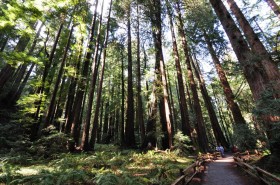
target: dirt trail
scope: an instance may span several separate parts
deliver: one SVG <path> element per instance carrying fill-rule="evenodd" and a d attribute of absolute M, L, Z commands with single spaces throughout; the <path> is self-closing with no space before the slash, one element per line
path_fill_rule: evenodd
<path fill-rule="evenodd" d="M 253 178 L 249 176 L 244 172 L 243 172 L 241 168 L 237 167 L 234 163 L 233 157 L 227 155 L 223 158 L 217 158 L 219 159 L 212 162 L 211 162 L 207 165 L 206 170 L 202 176 L 194 178 L 191 184 L 192 185 L 243 185 L 258 185 L 258 181 L 257 183 Z"/>

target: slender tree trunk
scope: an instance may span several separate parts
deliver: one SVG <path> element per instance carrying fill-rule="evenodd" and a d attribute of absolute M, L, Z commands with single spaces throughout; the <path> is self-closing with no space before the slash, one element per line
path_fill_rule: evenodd
<path fill-rule="evenodd" d="M 216 106 L 217 111 L 219 115 L 221 124 L 223 128 L 225 134 L 228 142 L 232 144 L 231 133 L 229 132 L 229 128 L 226 123 L 227 121 L 224 116 L 222 109 L 222 107 L 219 101 L 215 91 L 212 83 L 211 82 L 211 86 L 213 94 L 214 103 Z M 233 121 L 232 119 L 231 124 Z"/>
<path fill-rule="evenodd" d="M 101 109 L 100 113 L 99 122 L 97 134 L 97 141 L 95 142 L 100 143 L 101 143 L 102 125 L 103 115 L 104 111 L 103 107 L 104 109 L 104 100 L 101 101 L 101 105 L 100 109 Z"/>
<path fill-rule="evenodd" d="M 110 101 L 106 102 L 105 107 L 105 112 L 104 119 L 102 135 L 102 143 L 105 143 L 107 136 L 108 132 L 109 118 L 109 106 L 110 106 L 109 102 Z"/>
<path fill-rule="evenodd" d="M 144 62 L 144 67 L 143 71 L 147 70 L 147 60 L 148 62 L 147 56 L 144 45 L 143 44 L 142 49 L 144 56 L 143 60 Z M 145 85 L 146 83 L 146 91 L 150 90 L 149 89 L 148 81 L 147 79 Z M 148 98 L 147 99 L 148 101 Z"/>
<path fill-rule="evenodd" d="M 125 92 L 124 75 L 124 60 L 123 51 L 121 51 L 121 83 L 122 81 L 121 86 L 121 90 L 122 90 L 121 94 L 122 98 L 121 107 L 121 118 L 120 135 L 120 140 L 121 146 L 124 146 L 125 142 L 125 137 L 124 133 L 125 125 L 125 102 L 124 104 L 125 100 Z"/>
<path fill-rule="evenodd" d="M 137 100 L 138 104 L 137 111 L 137 117 L 138 123 L 140 127 L 141 143 L 145 142 L 144 141 L 145 135 L 145 127 L 143 117 L 143 107 L 142 103 L 141 86 L 141 76 L 140 51 L 140 37 L 139 24 L 140 26 L 139 17 L 139 6 L 137 3 Z"/>
<path fill-rule="evenodd" d="M 70 30 L 66 46 L 65 48 L 63 57 L 57 77 L 56 82 L 54 88 L 52 92 L 52 95 L 48 110 L 45 121 L 44 125 L 41 127 L 44 128 L 48 126 L 48 125 L 52 124 L 51 119 L 51 118 L 54 113 L 55 103 L 58 90 L 61 83 L 61 79 L 63 74 L 65 65 L 68 52 L 68 51 L 70 47 L 71 39 L 74 27 L 74 25 L 72 25 L 71 30 Z"/>
<path fill-rule="evenodd" d="M 135 145 L 134 125 L 134 104 L 133 89 L 133 85 L 132 66 L 132 58 L 131 39 L 131 23 L 130 21 L 131 17 L 130 6 L 129 4 L 129 9 L 127 12 L 127 33 L 128 39 L 127 43 L 128 65 L 128 72 L 127 95 L 127 105 L 126 120 L 125 133 L 125 137 L 126 141 L 125 142 L 127 147 L 134 147 Z"/>
<path fill-rule="evenodd" d="M 57 100 L 55 103 L 55 106 L 53 116 L 52 116 L 50 121 L 60 132 L 62 131 L 62 127 L 63 125 L 58 119 L 62 117 L 64 107 L 66 98 L 66 93 L 64 94 L 65 87 L 67 80 L 66 82 L 66 77 L 64 74 L 63 77 L 61 81 L 61 84 L 59 88 L 59 92 Z"/>
<path fill-rule="evenodd" d="M 177 3 L 177 9 L 179 25 L 178 30 L 181 39 L 187 66 L 188 76 L 189 81 L 191 90 L 192 92 L 194 104 L 194 110 L 196 118 L 196 129 L 198 136 L 198 142 L 200 147 L 203 152 L 207 152 L 209 150 L 208 145 L 208 141 L 206 133 L 205 125 L 204 124 L 203 117 L 198 95 L 197 90 L 196 84 L 194 79 L 190 61 L 190 56 L 189 54 L 187 42 L 185 36 L 184 30 L 182 17 L 181 13 L 181 9 L 179 3 Z"/>
<path fill-rule="evenodd" d="M 115 108 L 115 113 L 116 117 L 114 129 L 113 135 L 114 133 L 114 143 L 119 142 L 119 138 L 118 135 L 119 137 L 119 132 L 120 118 L 120 110 L 117 108 Z"/>
<path fill-rule="evenodd" d="M 167 5 L 168 15 L 169 15 L 170 27 L 172 37 L 173 49 L 173 54 L 175 58 L 175 63 L 177 75 L 178 84 L 179 96 L 180 105 L 181 115 L 181 122 L 183 134 L 185 134 L 191 138 L 191 129 L 189 117 L 188 113 L 188 109 L 185 95 L 184 84 L 183 79 L 182 72 L 177 45 L 176 38 L 173 26 L 172 16 L 171 14 L 170 5 Z"/>
<path fill-rule="evenodd" d="M 49 70 L 52 64 L 59 39 L 61 35 L 61 31 L 62 31 L 64 24 L 64 20 L 60 25 L 59 29 L 54 42 L 49 58 L 50 59 L 46 62 L 45 67 L 43 73 L 42 80 L 42 84 L 39 88 L 39 92 L 38 90 L 40 97 L 39 102 L 37 104 L 37 109 L 36 113 L 35 118 L 39 118 L 40 110 L 43 99 L 43 94 L 45 90 L 47 75 L 48 77 Z M 45 122 L 42 122 L 39 127 L 38 134 L 37 134 L 39 138 L 41 136 L 41 132 L 42 130 L 45 126 Z"/>
<path fill-rule="evenodd" d="M 88 44 L 86 56 L 84 60 L 84 63 L 81 75 L 81 78 L 78 83 L 78 91 L 77 91 L 73 107 L 73 117 L 71 125 L 71 135 L 75 138 L 75 143 L 78 147 L 78 140 L 77 136 L 79 135 L 79 131 L 78 129 L 81 124 L 80 121 L 79 123 L 82 107 L 83 101 L 85 93 L 86 85 L 87 84 L 86 80 L 88 76 L 89 68 L 93 49 L 94 33 L 96 21 L 97 13 L 98 0 L 96 0 L 96 3 L 94 13 L 92 20 L 90 34 L 89 42 Z"/>
<path fill-rule="evenodd" d="M 91 83 L 89 93 L 88 101 L 88 105 L 87 109 L 86 118 L 85 122 L 83 126 L 83 130 L 81 144 L 81 149 L 84 150 L 88 150 L 91 148 L 88 144 L 89 140 L 89 136 L 90 124 L 91 119 L 93 102 L 94 94 L 95 87 L 97 78 L 99 65 L 98 60 L 98 55 L 100 39 L 100 34 L 101 30 L 102 22 L 103 11 L 104 1 L 102 1 L 101 12 L 99 22 L 97 37 L 95 45 L 95 50 L 93 58 L 92 67 Z"/>
<path fill-rule="evenodd" d="M 226 97 L 227 103 L 230 109 L 234 119 L 234 123 L 237 124 L 246 124 L 246 122 L 237 103 L 236 103 L 234 99 L 235 99 L 234 95 L 229 84 L 226 76 L 223 70 L 220 62 L 216 54 L 215 53 L 213 46 L 208 36 L 205 31 L 204 33 L 204 37 L 206 41 L 210 54 L 215 65 L 215 68 L 220 80 L 221 84 L 222 85 L 225 97 Z"/>
<path fill-rule="evenodd" d="M 277 16 L 280 20 L 280 8 L 279 7 L 274 0 L 264 0 L 270 7 Z"/>
<path fill-rule="evenodd" d="M 207 90 L 205 83 L 205 82 L 201 73 L 197 62 L 196 61 L 196 65 L 192 59 L 191 61 L 196 77 L 198 80 L 200 87 L 201 93 L 203 97 L 205 103 L 209 116 L 213 131 L 217 144 L 219 144 L 219 143 L 226 148 L 229 148 L 229 145 L 219 124 L 214 108 L 211 101 L 211 98 L 208 93 Z"/>
<path fill-rule="evenodd" d="M 173 124 L 171 125 L 172 133 L 174 134 L 177 130 L 177 126 L 176 127 L 175 129 L 175 125 L 178 125 L 177 124 L 175 118 L 175 109 L 172 90 L 170 83 L 170 76 L 168 71 L 167 70 L 166 68 L 167 80 L 169 83 L 168 87 L 170 100 L 170 105 L 171 115 L 171 119 Z"/>
<path fill-rule="evenodd" d="M 82 38 L 79 44 L 79 47 L 77 61 L 74 62 L 76 63 L 74 66 L 77 72 L 76 73 L 74 77 L 71 77 L 70 82 L 71 80 L 70 85 L 68 90 L 68 94 L 66 106 L 65 115 L 66 122 L 64 128 L 64 132 L 68 134 L 71 130 L 71 128 L 73 117 L 72 113 L 73 109 L 74 102 L 76 90 L 77 85 L 78 81 L 78 77 L 80 73 L 80 68 L 82 55 L 82 51 L 83 47 L 82 48 L 83 42 L 83 38 Z"/>

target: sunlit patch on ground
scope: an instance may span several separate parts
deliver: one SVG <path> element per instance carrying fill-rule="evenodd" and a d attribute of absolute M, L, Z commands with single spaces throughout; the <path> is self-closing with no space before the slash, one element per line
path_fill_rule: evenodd
<path fill-rule="evenodd" d="M 21 168 L 21 169 L 16 171 L 16 173 L 18 173 L 24 176 L 35 175 L 39 173 L 39 170 L 35 169 L 27 168 Z"/>

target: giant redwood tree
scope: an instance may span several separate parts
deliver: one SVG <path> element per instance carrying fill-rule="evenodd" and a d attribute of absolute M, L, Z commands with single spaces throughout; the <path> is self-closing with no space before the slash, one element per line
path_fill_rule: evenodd
<path fill-rule="evenodd" d="M 276 101 L 279 99 L 280 77 L 279 70 L 275 66 L 274 62 L 264 59 L 267 57 L 261 58 L 263 57 L 253 58 L 255 49 L 252 46 L 252 44 L 256 44 L 256 42 L 252 43 L 249 37 L 255 37 L 250 33 L 244 30 L 245 36 L 247 33 L 247 40 L 244 39 L 242 34 L 224 5 L 222 1 L 218 1 L 210 0 L 210 4 L 211 3 L 217 15 L 220 20 L 223 27 L 228 36 L 234 51 L 243 69 L 244 75 L 249 85 L 255 100 L 262 102 L 263 97 L 264 98 L 269 101 Z M 276 112 L 271 114 L 271 112 L 262 112 L 261 118 L 266 128 L 267 135 L 269 139 L 272 146 L 271 148 L 278 152 L 280 151 L 278 148 L 280 142 L 280 138 L 274 135 L 278 132 L 277 126 L 275 125 L 278 120 L 279 122 L 279 117 Z M 248 41 L 252 48 L 250 49 L 246 41 Z M 245 25 L 243 21 L 240 20 L 240 23 Z M 265 108 L 261 106 L 260 109 Z"/>

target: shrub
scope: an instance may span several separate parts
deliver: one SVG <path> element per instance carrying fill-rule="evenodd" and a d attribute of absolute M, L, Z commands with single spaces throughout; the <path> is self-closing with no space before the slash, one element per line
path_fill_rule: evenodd
<path fill-rule="evenodd" d="M 251 129 L 246 125 L 242 125 L 238 124 L 240 125 L 234 125 L 233 130 L 234 130 L 232 140 L 233 138 L 233 143 L 238 146 L 239 149 L 242 150 L 255 149 L 256 147 L 257 136 L 253 130 Z"/>
<path fill-rule="evenodd" d="M 189 137 L 185 135 L 180 131 L 178 130 L 174 137 L 174 147 L 177 153 L 180 155 L 186 154 L 190 152 L 191 145 L 191 141 Z"/>

